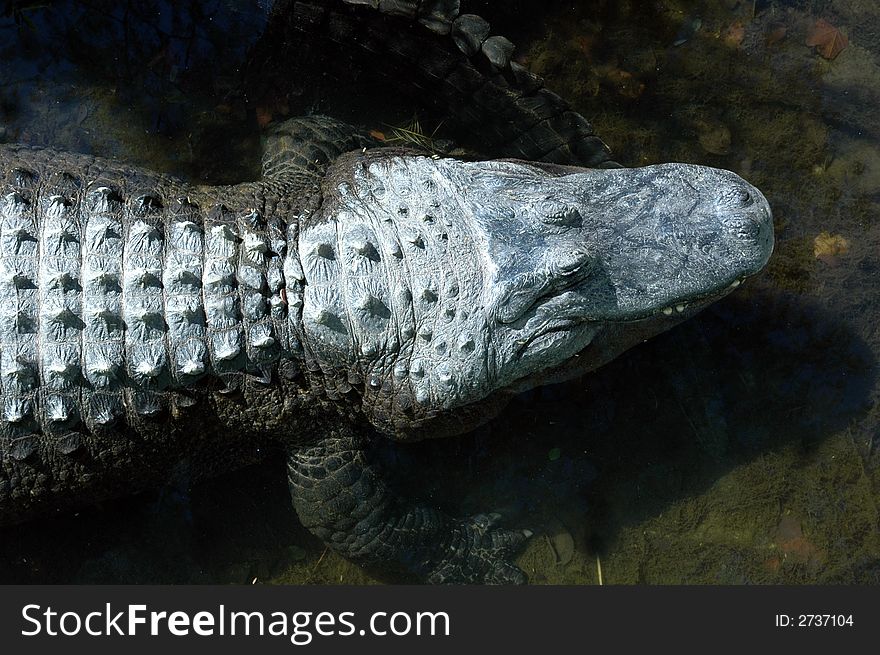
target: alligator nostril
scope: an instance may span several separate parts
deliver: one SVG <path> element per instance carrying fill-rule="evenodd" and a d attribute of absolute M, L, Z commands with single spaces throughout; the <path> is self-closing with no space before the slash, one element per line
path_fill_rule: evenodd
<path fill-rule="evenodd" d="M 757 216 L 747 216 L 742 219 L 738 227 L 737 232 L 738 236 L 741 240 L 750 243 L 756 243 L 761 233 L 761 225 Z"/>

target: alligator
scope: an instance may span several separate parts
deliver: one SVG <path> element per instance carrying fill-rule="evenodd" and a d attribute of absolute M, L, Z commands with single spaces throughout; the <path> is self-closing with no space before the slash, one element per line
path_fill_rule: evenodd
<path fill-rule="evenodd" d="M 476 58 L 509 76 L 516 111 L 539 114 L 528 139 L 498 135 L 515 155 L 541 150 L 542 161 L 515 159 L 464 160 L 382 145 L 337 119 L 320 116 L 289 119 L 268 130 L 260 180 L 221 186 L 200 185 L 101 158 L 19 145 L 0 146 L 0 267 L 0 522 L 5 524 L 162 484 L 182 461 L 204 477 L 284 450 L 293 505 L 302 524 L 340 554 L 365 565 L 391 568 L 432 583 L 522 583 L 526 576 L 511 560 L 530 532 L 503 527 L 496 513 L 459 518 L 395 492 L 376 452 L 385 439 L 404 442 L 461 434 L 498 414 L 509 399 L 530 387 L 580 376 L 700 311 L 760 271 L 773 251 L 773 228 L 770 207 L 760 191 L 732 172 L 687 163 L 624 168 L 614 164 L 586 121 L 570 111 L 540 119 L 540 113 L 563 102 L 548 92 L 523 91 L 534 80 L 512 63 L 507 39 L 490 37 L 484 20 L 458 12 L 458 2 L 344 1 L 349 17 L 369 12 L 407 18 L 465 62 Z"/>

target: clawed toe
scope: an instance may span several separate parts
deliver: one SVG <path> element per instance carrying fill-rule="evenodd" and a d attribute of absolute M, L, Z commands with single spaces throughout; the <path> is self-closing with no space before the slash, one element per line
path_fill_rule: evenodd
<path fill-rule="evenodd" d="M 513 530 L 496 527 L 501 518 L 499 513 L 477 515 L 461 524 L 462 547 L 448 554 L 429 576 L 429 581 L 433 583 L 455 584 L 468 583 L 499 584 L 524 584 L 527 580 L 526 575 L 511 560 L 515 553 L 532 533 L 527 530 Z"/>

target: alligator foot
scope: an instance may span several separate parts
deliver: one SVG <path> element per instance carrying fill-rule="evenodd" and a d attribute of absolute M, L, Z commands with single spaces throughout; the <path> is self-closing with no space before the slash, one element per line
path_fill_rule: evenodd
<path fill-rule="evenodd" d="M 303 524 L 330 547 L 344 556 L 362 564 L 403 570 L 425 581 L 437 584 L 520 584 L 526 582 L 526 575 L 510 561 L 516 551 L 532 533 L 497 528 L 498 514 L 480 515 L 467 519 L 456 519 L 424 504 L 409 503 L 395 494 L 386 484 L 377 465 L 370 461 L 368 439 L 342 436 L 329 437 L 310 447 L 290 450 L 288 460 L 288 477 L 294 506 Z"/>
<path fill-rule="evenodd" d="M 526 540 L 533 534 L 527 530 L 510 530 L 499 528 L 495 525 L 500 518 L 499 514 L 485 515 L 481 514 L 460 522 L 456 528 L 456 537 L 448 554 L 442 558 L 427 577 L 427 581 L 433 584 L 466 583 L 507 584 L 523 584 L 528 580 L 523 571 L 509 561 Z"/>

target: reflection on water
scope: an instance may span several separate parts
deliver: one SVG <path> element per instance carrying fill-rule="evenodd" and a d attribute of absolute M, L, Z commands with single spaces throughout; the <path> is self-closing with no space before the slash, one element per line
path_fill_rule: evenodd
<path fill-rule="evenodd" d="M 677 160 L 730 168 L 763 190 L 776 214 L 777 250 L 764 274 L 696 318 L 626 354 L 592 376 L 528 393 L 496 420 L 467 437 L 390 450 L 403 487 L 459 514 L 494 509 L 536 533 L 519 560 L 533 582 L 596 584 L 598 561 L 606 583 L 726 583 L 880 582 L 877 366 L 880 306 L 880 147 L 880 42 L 880 6 L 866 0 L 838 0 L 821 3 L 665 0 L 661 2 L 525 3 L 463 2 L 520 45 L 516 56 L 591 119 L 620 162 L 631 165 Z M 71 0 L 46 4 L 7 3 L 0 24 L 0 129 L 3 138 L 122 158 L 196 179 L 235 181 L 255 176 L 260 124 L 292 112 L 334 110 L 375 129 L 420 107 L 405 104 L 372 112 L 363 101 L 316 96 L 322 88 L 249 63 L 268 22 L 269 2 L 214 1 L 83 4 Z M 183 480 L 152 492 L 2 531 L 0 577 L 3 582 L 369 582 L 369 575 L 333 555 L 298 525 L 289 503 L 281 462 L 268 462 L 192 488 Z"/>

